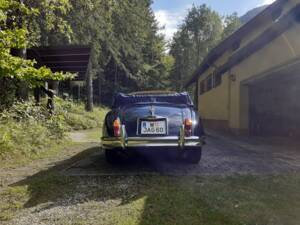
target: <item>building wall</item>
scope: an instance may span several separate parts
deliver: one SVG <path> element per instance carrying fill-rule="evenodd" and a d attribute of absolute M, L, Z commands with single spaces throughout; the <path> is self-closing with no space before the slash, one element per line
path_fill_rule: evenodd
<path fill-rule="evenodd" d="M 222 76 L 222 81 L 221 85 L 201 95 L 199 90 L 198 107 L 203 119 L 210 127 L 223 129 L 227 128 L 238 132 L 247 132 L 249 129 L 249 92 L 248 83 L 256 79 L 261 78 L 269 71 L 279 66 L 283 65 L 300 56 L 300 41 L 299 37 L 300 29 L 300 25 L 297 24 L 264 47 L 233 68 L 228 72 Z M 214 72 L 215 68 L 225 63 L 233 52 L 230 50 L 218 59 L 214 66 L 209 69 L 199 77 L 198 82 L 199 88 L 201 82 Z M 264 23 L 263 26 L 255 29 L 248 39 L 243 41 L 243 43 L 247 43 L 264 31 L 268 26 Z M 283 11 L 285 12 L 293 6 L 298 1 L 290 1 L 290 3 Z"/>
<path fill-rule="evenodd" d="M 228 128 L 228 120 L 229 110 L 228 106 L 229 94 L 228 89 L 229 91 L 229 81 L 228 76 L 223 76 L 221 85 L 217 88 L 213 89 L 205 94 L 206 95 L 200 95 L 198 99 L 198 108 L 203 119 L 207 126 L 219 129 L 223 129 L 223 130 Z"/>

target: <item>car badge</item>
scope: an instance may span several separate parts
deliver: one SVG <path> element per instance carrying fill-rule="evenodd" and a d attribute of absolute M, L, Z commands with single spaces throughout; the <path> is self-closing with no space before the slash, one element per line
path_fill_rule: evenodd
<path fill-rule="evenodd" d="M 152 104 L 150 109 L 151 110 L 149 110 L 152 117 L 156 116 L 155 115 L 155 109 L 153 105 Z"/>

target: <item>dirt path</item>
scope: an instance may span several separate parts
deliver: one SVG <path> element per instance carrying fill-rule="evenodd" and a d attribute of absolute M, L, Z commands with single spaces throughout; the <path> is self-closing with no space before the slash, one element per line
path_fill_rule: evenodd
<path fill-rule="evenodd" d="M 2 168 L 0 171 L 0 190 L 27 177 L 29 177 L 41 171 L 46 170 L 50 168 L 59 168 L 63 169 L 71 165 L 82 158 L 86 157 L 94 151 L 99 149 L 99 141 L 97 137 L 99 132 L 98 128 L 93 130 L 83 131 L 78 131 L 70 133 L 69 134 L 71 141 L 69 145 L 50 157 L 35 160 L 29 163 L 25 166 L 18 167 L 14 168 Z"/>
<path fill-rule="evenodd" d="M 100 133 L 101 133 L 100 129 L 96 128 L 98 129 L 94 129 L 83 131 L 77 131 L 69 133 L 68 135 L 72 141 L 72 142 L 77 143 L 98 143 L 99 145 L 100 139 Z"/>

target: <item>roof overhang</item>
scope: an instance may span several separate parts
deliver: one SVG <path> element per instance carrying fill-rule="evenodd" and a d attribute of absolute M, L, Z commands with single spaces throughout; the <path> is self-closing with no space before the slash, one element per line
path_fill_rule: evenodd
<path fill-rule="evenodd" d="M 221 75 L 225 73 L 235 66 L 240 63 L 253 54 L 267 45 L 272 41 L 283 33 L 294 25 L 300 22 L 300 4 L 297 5 L 297 6 L 292 9 L 289 13 L 282 18 L 276 23 L 275 23 L 258 37 L 251 42 L 243 48 L 230 57 L 228 61 L 223 65 L 216 70 L 215 73 L 217 75 Z"/>
<path fill-rule="evenodd" d="M 195 72 L 192 77 L 185 85 L 185 87 L 188 87 L 197 81 L 198 77 L 202 74 L 212 65 L 214 65 L 215 61 L 219 58 L 228 50 L 232 48 L 235 44 L 240 42 L 243 38 L 250 34 L 253 30 L 257 26 L 263 21 L 265 21 L 273 17 L 273 14 L 281 10 L 284 5 L 289 1 L 287 0 L 276 0 L 273 4 L 269 6 L 255 17 L 237 30 L 233 34 L 228 37 L 213 49 L 212 49 L 208 55 L 203 61 L 199 68 Z"/>
<path fill-rule="evenodd" d="M 87 71 L 91 53 L 91 48 L 87 46 L 80 46 L 71 45 L 67 46 L 59 46 L 43 47 L 28 49 L 27 52 L 27 59 L 33 59 L 37 61 L 38 66 L 45 66 L 49 68 L 54 72 L 67 72 L 76 73 L 79 75 L 74 79 L 79 81 L 81 80 L 85 80 L 86 73 Z"/>

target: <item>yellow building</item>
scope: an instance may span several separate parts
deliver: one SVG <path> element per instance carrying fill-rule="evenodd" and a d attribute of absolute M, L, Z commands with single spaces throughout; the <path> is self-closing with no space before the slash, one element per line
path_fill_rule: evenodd
<path fill-rule="evenodd" d="M 248 133 L 258 135 L 284 135 L 295 136 L 300 134 L 300 0 L 278 0 L 242 27 L 212 50 L 186 86 L 197 85 L 196 92 L 196 99 L 199 111 L 202 116 L 205 126 L 217 129 L 228 130 L 239 133 Z"/>

